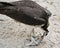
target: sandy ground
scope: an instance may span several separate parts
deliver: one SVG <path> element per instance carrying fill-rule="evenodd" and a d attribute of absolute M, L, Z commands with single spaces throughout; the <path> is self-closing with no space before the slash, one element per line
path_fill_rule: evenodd
<path fill-rule="evenodd" d="M 39 46 L 35 46 L 29 47 L 25 46 L 24 42 L 27 42 L 25 41 L 26 33 L 27 33 L 28 35 L 29 31 L 30 33 L 33 27 L 28 25 L 26 25 L 22 23 L 17 22 L 10 18 L 5 15 L 0 14 L 0 20 L 3 20 L 1 21 L 0 22 L 0 48 L 60 48 L 60 0 L 33 0 L 35 1 L 42 6 L 46 8 L 51 11 L 52 15 L 49 20 L 50 24 L 49 29 L 48 27 L 49 33 L 45 38 L 44 38 L 42 42 Z M 1 1 L 6 1 L 8 2 L 13 1 L 11 0 L 0 0 Z M 16 1 L 16 0 L 12 0 L 14 1 Z"/>

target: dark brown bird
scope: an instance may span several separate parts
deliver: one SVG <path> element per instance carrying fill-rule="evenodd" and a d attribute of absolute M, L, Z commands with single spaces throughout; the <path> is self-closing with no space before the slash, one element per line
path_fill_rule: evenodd
<path fill-rule="evenodd" d="M 21 22 L 25 24 L 32 25 L 40 25 L 44 24 L 44 25 L 40 27 L 46 31 L 46 36 L 48 33 L 48 32 L 47 28 L 49 23 L 48 22 L 49 17 L 51 16 L 51 12 L 44 8 L 40 6 L 40 5 L 33 1 L 27 1 L 29 0 L 23 1 L 25 0 L 21 1 L 17 1 L 8 3 L 9 2 L 0 2 L 0 14 L 4 14 L 12 18 L 12 19 L 16 19 L 14 20 Z"/>

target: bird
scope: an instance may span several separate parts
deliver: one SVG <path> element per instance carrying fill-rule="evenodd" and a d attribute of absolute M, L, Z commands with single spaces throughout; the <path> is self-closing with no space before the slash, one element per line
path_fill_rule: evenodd
<path fill-rule="evenodd" d="M 11 18 L 19 22 L 21 22 L 28 25 L 34 26 L 38 25 L 41 26 L 42 29 L 46 31 L 45 37 L 47 35 L 49 31 L 48 31 L 47 27 L 48 29 L 49 23 L 49 17 L 50 17 L 52 13 L 50 11 L 36 3 L 36 2 L 29 0 L 21 0 L 23 1 L 19 1 L 9 2 L 0 2 L 0 14 L 2 14 L 6 15 Z M 43 26 L 40 25 L 44 24 L 43 25 Z"/>

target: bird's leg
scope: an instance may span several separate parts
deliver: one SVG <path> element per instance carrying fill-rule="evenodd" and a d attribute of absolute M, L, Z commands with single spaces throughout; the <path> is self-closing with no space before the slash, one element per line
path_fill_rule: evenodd
<path fill-rule="evenodd" d="M 31 38 L 29 39 L 31 39 L 29 44 L 26 45 L 31 46 L 35 46 L 39 45 L 40 41 L 41 43 L 41 38 L 40 40 L 39 36 L 35 36 L 34 29 L 34 27 L 31 34 Z"/>
<path fill-rule="evenodd" d="M 33 42 L 36 42 L 34 38 L 35 34 L 34 33 L 34 28 L 33 28 L 31 33 L 30 36 L 30 43 L 26 45 L 31 46 L 32 46 L 36 43 Z"/>

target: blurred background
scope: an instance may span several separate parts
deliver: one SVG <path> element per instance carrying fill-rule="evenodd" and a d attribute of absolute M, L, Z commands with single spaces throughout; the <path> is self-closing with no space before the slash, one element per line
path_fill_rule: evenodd
<path fill-rule="evenodd" d="M 45 8 L 47 8 L 52 14 L 52 15 L 49 20 L 50 26 L 49 24 L 48 31 L 49 29 L 49 34 L 44 38 L 42 42 L 39 46 L 29 47 L 24 46 L 24 42 L 25 42 L 23 37 L 26 36 L 25 32 L 30 32 L 32 29 L 32 27 L 28 25 L 26 25 L 22 23 L 17 22 L 14 20 L 10 18 L 5 15 L 0 14 L 0 21 L 1 19 L 0 24 L 0 48 L 60 48 L 60 0 L 32 0 L 34 1 Z M 19 1 L 17 0 L 0 0 L 1 3 L 1 1 L 4 2 L 10 2 Z M 24 34 L 24 35 L 23 36 L 23 34 Z"/>

